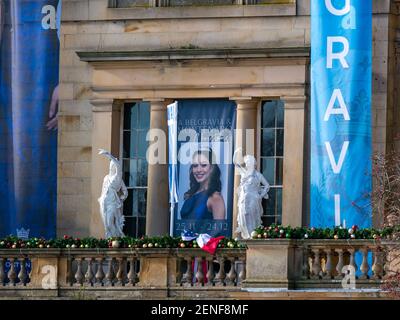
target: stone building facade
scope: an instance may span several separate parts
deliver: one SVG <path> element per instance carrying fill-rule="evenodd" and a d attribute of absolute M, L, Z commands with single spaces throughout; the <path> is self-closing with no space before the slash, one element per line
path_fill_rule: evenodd
<path fill-rule="evenodd" d="M 97 199 L 100 195 L 102 180 L 108 170 L 108 162 L 96 154 L 99 148 L 109 149 L 117 158 L 123 155 L 124 110 L 128 104 L 146 102 L 150 108 L 149 127 L 167 130 L 166 105 L 175 99 L 224 98 L 235 101 L 237 105 L 237 128 L 257 130 L 254 139 L 256 147 L 262 142 L 261 129 L 261 109 L 264 102 L 278 100 L 284 103 L 284 148 L 283 153 L 281 222 L 286 225 L 308 225 L 309 142 L 310 22 L 310 0 L 220 1 L 204 1 L 205 5 L 193 5 L 193 1 L 153 1 L 63 0 L 60 46 L 60 77 L 57 235 L 70 234 L 78 236 L 104 236 Z M 386 152 L 396 145 L 400 130 L 399 81 L 400 2 L 393 0 L 373 0 L 373 149 L 377 152 Z M 150 165 L 147 171 L 146 233 L 150 235 L 169 233 L 168 189 L 168 171 L 166 165 Z M 254 152 L 260 160 L 260 150 L 258 146 Z"/>

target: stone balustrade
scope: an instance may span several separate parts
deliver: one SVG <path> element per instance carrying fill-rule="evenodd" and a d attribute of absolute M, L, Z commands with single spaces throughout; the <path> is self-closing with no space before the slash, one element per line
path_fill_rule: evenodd
<path fill-rule="evenodd" d="M 357 288 L 372 287 L 377 287 L 381 283 L 385 273 L 385 245 L 374 241 L 364 240 L 315 240 L 313 241 L 303 241 L 298 243 L 303 252 L 301 280 L 297 282 L 299 287 L 331 287 L 342 286 L 342 280 L 350 279 L 354 275 L 355 284 Z"/>
<path fill-rule="evenodd" d="M 386 256 L 389 249 L 400 251 L 400 244 L 388 241 L 360 240 L 301 240 L 268 239 L 264 240 L 253 240 L 245 241 L 248 247 L 246 261 L 248 273 L 247 278 L 244 282 L 244 287 L 264 287 L 268 288 L 275 287 L 291 289 L 334 288 L 348 288 L 352 289 L 371 288 L 379 289 L 384 279 L 387 270 L 391 268 Z M 352 284 L 351 276 L 355 276 Z"/>
<path fill-rule="evenodd" d="M 220 250 L 214 257 L 204 252 L 198 252 L 191 250 L 177 250 L 178 264 L 184 267 L 184 272 L 179 274 L 177 280 L 181 286 L 206 286 L 210 287 L 215 286 L 239 286 L 245 278 L 246 269 L 245 264 L 245 255 L 243 250 Z"/>
<path fill-rule="evenodd" d="M 147 296 L 163 298 L 172 287 L 178 291 L 185 290 L 189 287 L 197 288 L 201 287 L 234 288 L 240 285 L 245 278 L 245 249 L 219 249 L 214 256 L 199 249 L 156 249 L 14 249 L 0 250 L 0 296 L 15 295 L 23 295 L 33 289 L 47 291 L 53 289 L 58 291 L 57 295 L 74 296 L 74 291 L 84 289 L 88 295 L 102 296 L 104 292 L 112 292 L 112 290 L 123 290 L 122 297 L 133 295 L 138 297 Z"/>
<path fill-rule="evenodd" d="M 249 297 L 256 288 L 268 289 L 277 288 L 292 290 L 303 289 L 343 289 L 343 282 L 353 269 L 355 273 L 355 289 L 372 288 L 379 290 L 389 269 L 399 268 L 398 260 L 393 263 L 387 259 L 388 248 L 390 253 L 399 252 L 399 242 L 364 240 L 310 240 L 265 239 L 242 241 L 247 244 L 247 249 L 218 249 L 215 255 L 211 255 L 199 249 L 188 248 L 90 249 L 0 249 L 0 297 L 27 297 L 31 296 L 54 297 L 67 297 L 114 298 L 186 298 L 197 297 L 232 298 Z"/>

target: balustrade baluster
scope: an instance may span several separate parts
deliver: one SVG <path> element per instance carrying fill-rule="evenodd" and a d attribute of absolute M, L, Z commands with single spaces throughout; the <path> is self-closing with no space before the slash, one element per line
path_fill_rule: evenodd
<path fill-rule="evenodd" d="M 344 275 L 342 272 L 342 270 L 344 265 L 343 252 L 344 254 L 343 249 L 335 249 L 335 250 L 338 254 L 338 262 L 336 268 L 337 274 L 336 278 L 339 279 L 343 279 Z"/>
<path fill-rule="evenodd" d="M 237 275 L 237 273 L 235 267 L 235 261 L 236 261 L 235 257 L 231 257 L 230 259 L 229 257 L 230 265 L 230 269 L 227 275 L 227 281 L 229 285 L 234 286 L 236 285 Z"/>
<path fill-rule="evenodd" d="M 362 253 L 363 258 L 362 261 L 360 268 L 360 270 L 362 274 L 359 278 L 364 280 L 369 279 L 368 272 L 370 268 L 369 269 L 368 260 L 368 248 L 366 247 L 360 250 Z"/>
<path fill-rule="evenodd" d="M 14 287 L 16 285 L 18 277 L 15 269 L 15 262 L 18 260 L 15 258 L 10 258 L 10 269 L 8 273 L 8 278 L 10 281 L 10 285 L 11 283 Z"/>
<path fill-rule="evenodd" d="M 75 274 L 75 279 L 77 284 L 82 285 L 83 285 L 84 275 L 82 271 L 82 261 L 85 259 L 81 258 L 75 258 L 75 260 L 77 263 L 77 270 Z"/>
<path fill-rule="evenodd" d="M 218 258 L 219 266 L 220 266 L 219 269 L 218 274 L 217 274 L 215 279 L 216 281 L 216 285 L 220 286 L 224 286 L 225 285 L 225 281 L 226 275 L 224 267 L 225 267 L 225 257 L 221 256 Z"/>
<path fill-rule="evenodd" d="M 114 263 L 114 258 L 110 257 L 112 258 L 109 258 L 108 266 L 108 270 L 106 276 L 107 281 L 109 285 L 114 286 L 114 282 L 115 276 L 113 261 Z"/>
<path fill-rule="evenodd" d="M 240 259 L 242 266 L 241 270 L 239 274 L 239 282 L 242 283 L 246 278 L 246 260 L 244 259 Z"/>
<path fill-rule="evenodd" d="M 193 278 L 192 265 L 192 257 L 185 257 L 184 260 L 186 261 L 187 267 L 185 272 L 182 278 L 182 284 L 185 285 L 192 285 Z"/>
<path fill-rule="evenodd" d="M 354 272 L 358 271 L 357 270 L 357 266 L 355 262 L 355 251 L 357 250 L 353 249 L 348 249 L 348 250 L 350 254 L 350 260 L 349 265 L 353 267 L 354 268 Z M 358 279 L 357 275 L 356 278 L 357 279 Z"/>
<path fill-rule="evenodd" d="M 99 285 L 104 286 L 103 279 L 104 281 L 105 275 L 103 268 L 103 263 L 104 259 L 103 257 L 95 259 L 97 260 L 97 271 L 95 277 L 96 279 L 96 283 L 101 284 Z"/>
<path fill-rule="evenodd" d="M 383 275 L 384 268 L 382 262 L 382 256 L 383 252 L 381 251 L 379 247 L 378 247 L 374 249 L 374 258 L 373 267 L 372 265 L 373 278 L 377 280 L 382 279 Z"/>
<path fill-rule="evenodd" d="M 19 259 L 20 265 L 20 271 L 18 275 L 20 282 L 23 286 L 27 286 L 26 285 L 28 278 L 26 267 L 26 260 L 25 258 L 21 258 Z"/>
<path fill-rule="evenodd" d="M 126 280 L 126 270 L 125 265 L 126 259 L 122 257 L 118 257 L 117 259 L 118 263 L 118 271 L 116 276 L 118 281 L 118 284 L 122 286 L 125 286 Z"/>
<path fill-rule="evenodd" d="M 326 256 L 327 258 L 325 266 L 325 274 L 324 278 L 327 279 L 332 279 L 333 277 L 333 272 L 332 257 L 332 253 L 331 249 L 327 249 L 326 252 Z"/>
<path fill-rule="evenodd" d="M 86 275 L 85 273 L 85 282 L 90 285 L 93 286 L 94 279 L 93 264 L 94 258 L 88 258 L 87 260 L 88 262 Z"/>
<path fill-rule="evenodd" d="M 311 272 L 310 269 L 310 264 L 311 252 L 308 247 L 306 247 L 303 249 L 303 253 L 302 270 L 302 278 L 305 279 L 309 279 L 310 277 Z"/>
<path fill-rule="evenodd" d="M 177 259 L 176 272 L 175 277 L 177 286 L 178 285 L 182 284 L 182 280 L 183 274 L 182 270 L 183 262 L 184 261 L 183 258 L 178 256 Z"/>
<path fill-rule="evenodd" d="M 312 267 L 312 274 L 313 278 L 320 278 L 320 274 L 322 270 L 321 266 L 320 257 L 320 253 L 319 249 L 312 249 L 312 250 L 314 254 L 314 259 Z"/>
<path fill-rule="evenodd" d="M 196 257 L 197 265 L 197 271 L 195 275 L 196 281 L 197 279 L 196 285 L 200 286 L 204 286 L 204 281 L 203 264 L 203 257 L 198 257 L 197 259 Z"/>
<path fill-rule="evenodd" d="M 134 257 L 130 256 L 128 262 L 129 260 L 129 265 L 128 282 L 130 285 L 135 286 L 136 284 L 136 276 L 137 278 L 136 271 L 136 257 Z"/>
<path fill-rule="evenodd" d="M 215 273 L 214 270 L 213 257 L 208 257 L 207 260 L 208 264 L 207 262 L 208 267 L 207 274 L 206 273 L 207 281 L 207 285 L 209 286 L 213 286 L 214 284 Z"/>
<path fill-rule="evenodd" d="M 0 286 L 4 286 L 5 284 L 6 277 L 4 268 L 5 260 L 7 259 L 0 257 Z"/>
<path fill-rule="evenodd" d="M 68 283 L 71 287 L 73 284 L 74 280 L 72 272 L 72 259 L 73 258 L 69 257 L 67 259 L 67 266 L 66 279 L 67 285 Z"/>

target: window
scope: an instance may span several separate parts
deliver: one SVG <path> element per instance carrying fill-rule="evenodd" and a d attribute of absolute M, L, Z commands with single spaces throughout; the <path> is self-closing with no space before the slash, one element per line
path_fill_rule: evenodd
<path fill-rule="evenodd" d="M 275 101 L 262 102 L 261 115 L 261 154 L 260 159 L 261 167 L 261 171 L 269 183 L 271 187 L 268 200 L 263 199 L 263 207 L 264 211 L 262 219 L 265 226 L 274 223 L 281 224 L 282 210 L 282 195 L 283 173 L 283 156 L 284 134 L 284 105 L 282 101 L 277 100 Z"/>
<path fill-rule="evenodd" d="M 214 6 L 229 5 L 251 5 L 274 4 L 292 4 L 296 0 L 280 0 L 279 2 L 276 0 L 109 0 L 109 8 L 119 8 L 142 7 L 162 7 L 197 6 L 209 6 L 216 5 Z"/>
<path fill-rule="evenodd" d="M 169 6 L 199 6 L 206 5 L 204 6 L 215 5 L 228 5 L 237 4 L 237 0 L 170 0 L 169 2 Z"/>
<path fill-rule="evenodd" d="M 122 149 L 123 169 L 123 178 L 128 190 L 128 197 L 124 203 L 124 213 L 125 219 L 124 234 L 132 236 L 139 237 L 145 234 L 146 216 L 147 180 L 148 164 L 147 166 L 146 154 L 148 143 L 146 140 L 146 135 L 149 129 L 150 123 L 150 104 L 146 102 L 125 104 L 123 115 L 123 135 L 122 139 L 123 145 Z"/>

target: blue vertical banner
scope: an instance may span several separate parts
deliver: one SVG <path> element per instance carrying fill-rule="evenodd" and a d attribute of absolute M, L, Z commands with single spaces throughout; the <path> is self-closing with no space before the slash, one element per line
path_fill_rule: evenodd
<path fill-rule="evenodd" d="M 311 0 L 311 41 L 312 45 L 311 56 L 311 225 L 317 227 L 331 227 L 335 225 L 369 227 L 372 223 L 372 210 L 370 204 L 370 193 L 372 188 L 371 171 L 372 144 L 371 139 L 371 92 L 372 70 L 372 0 Z"/>
<path fill-rule="evenodd" d="M 57 169 L 57 133 L 59 54 L 59 27 L 61 8 L 61 0 L 1 0 L 0 6 L 0 154 L 0 237 L 12 234 L 22 237 L 54 237 L 56 233 Z"/>

